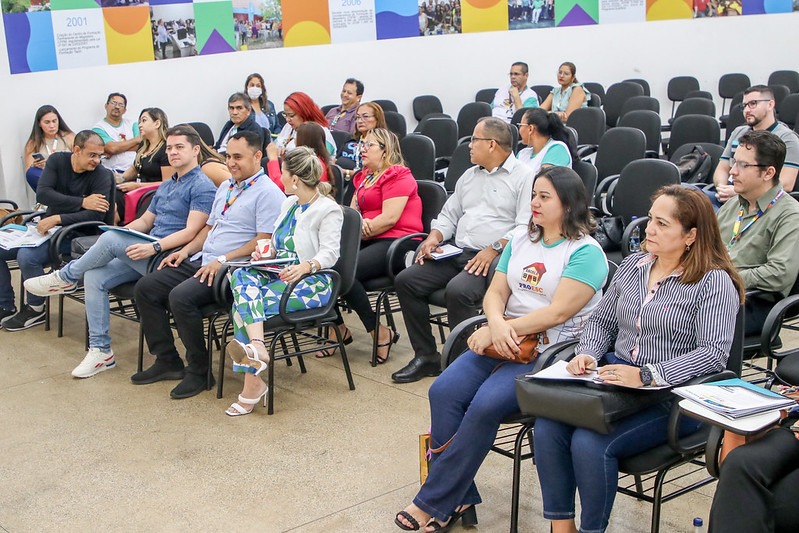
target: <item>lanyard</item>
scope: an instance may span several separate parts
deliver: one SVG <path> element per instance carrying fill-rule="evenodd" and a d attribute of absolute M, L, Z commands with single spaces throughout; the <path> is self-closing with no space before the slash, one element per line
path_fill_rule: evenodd
<path fill-rule="evenodd" d="M 378 180 L 382 176 L 383 172 L 382 170 L 374 173 L 371 173 L 367 176 L 364 179 L 359 186 L 355 196 L 356 202 L 356 206 L 360 207 L 363 200 L 363 196 L 365 193 L 365 189 L 372 187 Z"/>
<path fill-rule="evenodd" d="M 258 174 L 242 187 L 241 191 L 234 197 L 231 196 L 235 187 L 235 183 L 230 183 L 227 193 L 225 206 L 224 204 L 221 215 L 224 216 L 226 212 L 245 191 L 258 181 L 258 179 L 264 174 L 262 169 Z"/>
<path fill-rule="evenodd" d="M 741 230 L 740 228 L 744 212 L 743 206 L 739 211 L 736 221 L 733 227 L 733 234 L 727 246 L 728 250 L 739 240 L 741 235 L 747 230 L 770 208 L 782 197 L 785 191 L 781 190 L 773 200 L 766 206 L 765 210 L 758 209 L 757 213 L 749 223 Z"/>
<path fill-rule="evenodd" d="M 330 126 L 335 126 L 338 121 L 345 116 L 346 112 L 347 111 L 342 111 L 341 113 L 334 117 L 330 123 Z"/>

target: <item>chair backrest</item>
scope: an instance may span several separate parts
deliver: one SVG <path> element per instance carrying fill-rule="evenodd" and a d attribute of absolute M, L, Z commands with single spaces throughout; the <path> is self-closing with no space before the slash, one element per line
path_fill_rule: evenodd
<path fill-rule="evenodd" d="M 340 245 L 340 256 L 333 268 L 341 276 L 341 285 L 339 288 L 339 295 L 346 294 L 350 289 L 355 278 L 357 264 L 357 260 L 361 242 L 362 219 L 359 212 L 351 208 L 345 206 L 341 206 L 343 217 Z"/>
<path fill-rule="evenodd" d="M 778 84 L 787 86 L 791 93 L 799 93 L 799 72 L 791 70 L 779 70 L 771 73 L 767 82 L 769 86 Z"/>
<path fill-rule="evenodd" d="M 709 176 L 711 180 L 719 161 L 725 147 L 715 143 L 708 143 L 700 142 L 698 143 L 689 143 L 678 147 L 671 152 L 669 159 L 673 163 L 678 164 L 681 158 L 692 151 L 698 144 L 711 158 L 711 168 L 709 172 Z"/>
<path fill-rule="evenodd" d="M 636 83 L 640 85 L 644 91 L 644 96 L 651 96 L 651 92 L 649 83 L 643 79 L 625 79 L 624 82 L 629 82 Z"/>
<path fill-rule="evenodd" d="M 401 151 L 404 159 L 416 180 L 433 180 L 435 169 L 435 146 L 433 142 L 429 137 L 419 134 L 412 134 L 404 137 L 400 142 Z"/>
<path fill-rule="evenodd" d="M 680 76 L 669 79 L 667 90 L 668 97 L 670 101 L 675 102 L 681 101 L 685 99 L 687 94 L 691 91 L 700 90 L 700 86 L 698 80 L 692 76 Z"/>
<path fill-rule="evenodd" d="M 655 152 L 651 155 L 657 156 L 660 152 L 661 136 L 661 120 L 659 114 L 653 111 L 647 110 L 635 110 L 622 115 L 618 123 L 619 126 L 636 128 L 642 131 L 646 137 L 646 146 L 647 152 Z"/>
<path fill-rule="evenodd" d="M 278 125 L 280 128 L 284 127 L 287 122 L 286 121 L 285 112 L 283 111 L 279 111 L 276 116 Z"/>
<path fill-rule="evenodd" d="M 327 115 L 327 114 L 331 109 L 335 108 L 338 104 L 329 104 L 321 107 L 323 114 Z"/>
<path fill-rule="evenodd" d="M 769 87 L 772 91 L 774 95 L 775 103 L 775 109 L 778 115 L 781 113 L 782 104 L 785 99 L 791 92 L 788 86 L 777 84 L 773 85 L 769 85 Z"/>
<path fill-rule="evenodd" d="M 658 113 L 660 112 L 660 105 L 658 100 L 650 96 L 644 96 L 635 96 L 628 99 L 622 105 L 620 113 L 620 118 L 630 111 L 641 110 L 646 110 Z"/>
<path fill-rule="evenodd" d="M 338 204 L 342 205 L 344 201 L 344 195 L 347 183 L 344 181 L 342 169 L 338 165 L 332 164 L 330 166 L 333 177 L 334 195 L 335 200 Z"/>
<path fill-rule="evenodd" d="M 599 180 L 612 175 L 620 174 L 623 168 L 632 161 L 645 158 L 646 148 L 646 138 L 642 131 L 636 128 L 622 127 L 616 127 L 607 131 L 600 141 L 595 160 Z"/>
<path fill-rule="evenodd" d="M 737 376 L 741 376 L 744 351 L 744 343 L 745 339 L 744 332 L 744 306 L 741 306 L 736 316 L 736 320 L 734 328 L 733 341 L 730 350 L 726 366 L 726 370 L 734 372 Z"/>
<path fill-rule="evenodd" d="M 721 76 L 718 85 L 718 94 L 724 99 L 729 99 L 751 86 L 751 82 L 748 75 L 741 73 L 729 73 Z"/>
<path fill-rule="evenodd" d="M 420 120 L 414 129 L 412 133 L 420 133 L 422 129 L 428 121 L 438 118 L 444 118 L 451 119 L 452 117 L 446 113 L 442 113 L 434 112 L 435 113 L 430 113 Z"/>
<path fill-rule="evenodd" d="M 585 187 L 588 198 L 593 198 L 596 189 L 597 179 L 597 169 L 590 162 L 579 160 L 575 160 L 572 164 L 572 168 L 580 177 Z"/>
<path fill-rule="evenodd" d="M 685 99 L 696 98 L 702 98 L 713 101 L 713 95 L 709 91 L 699 90 L 695 90 L 687 93 Z"/>
<path fill-rule="evenodd" d="M 141 217 L 148 209 L 157 190 L 156 188 L 144 192 L 139 198 L 136 205 L 136 218 Z"/>
<path fill-rule="evenodd" d="M 213 146 L 215 140 L 214 135 L 210 127 L 206 123 L 202 122 L 189 122 L 188 125 L 192 126 L 197 132 L 200 136 L 203 141 L 209 146 Z"/>
<path fill-rule="evenodd" d="M 529 107 L 522 107 L 514 112 L 511 120 L 511 124 L 515 125 L 521 122 L 524 115 L 527 111 L 535 108 Z"/>
<path fill-rule="evenodd" d="M 448 157 L 452 155 L 458 143 L 458 126 L 456 122 L 450 118 L 434 118 L 430 119 L 426 119 L 419 132 L 419 133 L 432 139 L 435 146 L 435 151 L 436 157 Z"/>
<path fill-rule="evenodd" d="M 420 121 L 426 116 L 431 113 L 443 113 L 443 107 L 439 98 L 434 95 L 421 95 L 414 98 L 412 105 L 414 116 L 418 122 Z"/>
<path fill-rule="evenodd" d="M 587 106 L 593 108 L 598 108 L 602 107 L 602 98 L 598 94 L 590 93 L 590 98 L 587 103 Z"/>
<path fill-rule="evenodd" d="M 486 103 L 490 105 L 493 101 L 495 96 L 498 89 L 496 88 L 485 88 L 477 91 L 475 98 L 475 102 L 481 102 Z"/>
<path fill-rule="evenodd" d="M 470 152 L 468 143 L 462 143 L 456 147 L 452 155 L 449 166 L 447 168 L 444 186 L 447 193 L 454 193 L 456 183 L 466 170 L 475 165 L 471 161 Z"/>
<path fill-rule="evenodd" d="M 537 95 L 539 103 L 543 103 L 551 92 L 554 86 L 550 85 L 543 84 L 541 85 L 534 85 L 530 87 Z"/>
<path fill-rule="evenodd" d="M 428 233 L 430 229 L 431 222 L 437 217 L 448 197 L 447 193 L 441 185 L 432 181 L 420 181 L 417 183 L 418 189 L 418 194 L 422 203 L 422 214 L 423 232 Z"/>
<path fill-rule="evenodd" d="M 350 140 L 353 136 L 348 132 L 341 131 L 337 130 L 329 130 L 336 144 L 337 148 L 340 147 Z"/>
<path fill-rule="evenodd" d="M 384 112 L 392 111 L 393 112 L 398 112 L 397 105 L 393 101 L 385 99 L 381 99 L 377 100 L 373 100 L 372 102 L 376 103 L 382 108 Z"/>
<path fill-rule="evenodd" d="M 606 122 L 609 127 L 616 126 L 618 119 L 621 114 L 622 107 L 625 101 L 635 96 L 644 96 L 643 89 L 639 84 L 631 82 L 620 82 L 612 85 L 608 88 L 606 96 L 602 99 L 603 103 L 603 107 L 606 115 Z"/>
<path fill-rule="evenodd" d="M 718 144 L 720 139 L 720 127 L 718 122 L 713 116 L 699 115 L 686 115 L 675 118 L 672 124 L 671 134 L 667 154 L 670 155 L 672 150 L 688 143 L 707 143 Z"/>
<path fill-rule="evenodd" d="M 603 85 L 597 82 L 584 82 L 583 87 L 587 90 L 593 95 L 599 95 L 601 100 L 604 101 L 605 99 L 606 93 L 605 89 Z"/>
<path fill-rule="evenodd" d="M 651 197 L 659 188 L 668 185 L 681 183 L 679 169 L 671 162 L 658 159 L 643 159 L 631 162 L 623 168 L 614 192 L 612 203 L 612 211 L 614 216 L 621 216 L 625 227 L 633 217 L 646 217 L 651 206 Z"/>
<path fill-rule="evenodd" d="M 579 135 L 576 129 L 570 126 L 565 126 L 568 139 L 567 143 L 572 153 L 577 153 Z"/>
<path fill-rule="evenodd" d="M 578 134 L 578 140 L 581 145 L 598 145 L 600 140 L 606 131 L 605 114 L 603 110 L 599 108 L 587 107 L 574 110 L 569 116 L 568 125 L 576 130 Z"/>
<path fill-rule="evenodd" d="M 475 126 L 480 118 L 492 116 L 492 111 L 491 107 L 488 103 L 479 101 L 465 104 L 460 110 L 457 117 L 458 133 L 459 138 L 467 137 L 472 135 Z"/>
<path fill-rule="evenodd" d="M 705 115 L 715 117 L 715 105 L 713 101 L 703 98 L 686 98 L 678 106 L 675 113 L 674 118 L 687 115 Z"/>
<path fill-rule="evenodd" d="M 725 144 L 728 142 L 732 132 L 738 127 L 745 124 L 745 118 L 743 114 L 742 105 L 736 104 L 731 107 L 730 112 L 726 121 L 725 135 Z"/>
<path fill-rule="evenodd" d="M 799 116 L 799 94 L 790 94 L 783 100 L 780 112 L 779 113 L 779 119 L 786 124 L 789 128 L 793 129 L 797 124 Z"/>
<path fill-rule="evenodd" d="M 407 128 L 406 121 L 403 115 L 395 111 L 385 111 L 385 117 L 388 129 L 397 135 L 400 140 L 406 136 L 407 132 Z"/>

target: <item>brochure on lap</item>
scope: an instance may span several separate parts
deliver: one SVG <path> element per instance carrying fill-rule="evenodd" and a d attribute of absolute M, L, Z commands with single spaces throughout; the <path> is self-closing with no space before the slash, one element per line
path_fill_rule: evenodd
<path fill-rule="evenodd" d="M 463 252 L 463 250 L 453 245 L 449 244 L 444 245 L 440 246 L 441 252 L 430 252 L 431 257 L 435 260 L 439 260 L 459 255 Z"/>
<path fill-rule="evenodd" d="M 98 227 L 104 231 L 115 231 L 123 233 L 137 237 L 143 239 L 147 241 L 154 242 L 158 240 L 158 238 L 152 236 L 129 228 L 117 226 L 104 225 Z"/>
<path fill-rule="evenodd" d="M 253 260 L 226 261 L 225 264 L 231 267 L 250 267 L 277 266 L 281 267 L 289 264 L 293 262 L 293 259 L 285 258 L 283 259 Z"/>
<path fill-rule="evenodd" d="M 582 375 L 572 375 L 566 368 L 569 362 L 565 361 L 557 361 L 550 366 L 534 374 L 528 374 L 526 377 L 541 379 L 558 380 L 581 381 L 613 387 L 629 388 L 622 385 L 618 385 L 606 382 L 598 378 L 596 370 L 590 371 Z M 667 389 L 671 386 L 659 386 L 653 385 L 639 388 L 635 390 L 648 391 Z"/>
<path fill-rule="evenodd" d="M 674 392 L 678 395 L 693 401 L 714 412 L 731 419 L 735 419 L 775 410 L 791 408 L 796 405 L 796 401 L 769 390 L 742 381 L 738 379 L 734 379 L 704 384 L 674 388 Z"/>
<path fill-rule="evenodd" d="M 49 240 L 53 233 L 61 228 L 57 226 L 52 228 L 45 234 L 39 233 L 34 224 L 28 225 L 7 224 L 0 229 L 0 248 L 7 249 L 36 247 Z"/>

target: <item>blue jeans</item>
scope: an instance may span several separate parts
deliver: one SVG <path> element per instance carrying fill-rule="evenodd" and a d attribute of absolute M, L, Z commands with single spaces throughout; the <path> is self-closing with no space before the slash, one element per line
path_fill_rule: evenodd
<path fill-rule="evenodd" d="M 49 242 L 46 242 L 37 247 L 31 248 L 17 248 L 9 250 L 0 249 L 0 308 L 7 309 L 15 309 L 14 291 L 11 281 L 11 276 L 7 262 L 16 258 L 23 280 L 43 275 L 45 266 L 50 264 L 49 247 Z M 34 306 L 44 305 L 45 298 L 27 293 L 27 304 Z"/>
<path fill-rule="evenodd" d="M 448 519 L 458 506 L 481 503 L 481 499 L 473 480 L 494 441 L 501 419 L 519 411 L 516 395 L 515 376 L 533 369 L 533 362 L 526 365 L 502 361 L 478 355 L 469 349 L 454 361 L 435 381 L 429 389 L 429 398 L 431 413 L 431 448 L 439 448 L 451 440 L 445 450 L 433 455 L 428 477 L 413 501 L 420 509 L 441 521 Z"/>
<path fill-rule="evenodd" d="M 128 246 L 145 242 L 139 238 L 108 230 L 82 257 L 69 263 L 61 270 L 61 277 L 66 281 L 75 282 L 83 278 L 87 321 L 89 329 L 89 347 L 108 351 L 111 345 L 110 328 L 110 307 L 108 290 L 125 283 L 135 281 L 147 273 L 149 259 L 131 260 L 124 252 Z"/>

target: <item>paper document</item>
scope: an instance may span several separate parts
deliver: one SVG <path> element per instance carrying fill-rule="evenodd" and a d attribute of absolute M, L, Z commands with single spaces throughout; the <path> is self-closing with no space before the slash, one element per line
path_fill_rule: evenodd
<path fill-rule="evenodd" d="M 47 241 L 60 227 L 58 226 L 52 228 L 45 234 L 41 234 L 36 228 L 35 224 L 24 225 L 10 224 L 0 227 L 0 248 L 8 249 L 32 247 L 36 247 Z"/>
<path fill-rule="evenodd" d="M 224 263 L 232 267 L 250 267 L 273 266 L 287 266 L 296 260 L 288 258 L 279 259 L 275 259 L 257 260 L 248 260 L 228 261 Z"/>
<path fill-rule="evenodd" d="M 693 401 L 710 410 L 729 418 L 734 419 L 775 410 L 791 408 L 796 405 L 796 401 L 765 389 L 748 384 L 742 385 L 734 382 L 738 380 L 726 380 L 732 384 L 716 384 L 721 382 L 687 386 L 675 388 L 674 392 L 678 395 Z"/>
<path fill-rule="evenodd" d="M 104 225 L 98 227 L 104 231 L 115 231 L 138 237 L 147 241 L 154 242 L 158 240 L 158 238 L 145 233 L 140 232 L 129 228 L 117 226 Z"/>
<path fill-rule="evenodd" d="M 607 382 L 599 378 L 597 370 L 591 370 L 582 375 L 572 375 L 567 369 L 568 361 L 557 361 L 550 366 L 542 370 L 535 374 L 528 374 L 526 377 L 555 380 L 561 380 L 582 381 L 616 387 L 630 388 L 623 385 L 619 385 Z M 636 389 L 644 391 L 668 389 L 670 386 L 662 386 L 653 385 Z"/>
<path fill-rule="evenodd" d="M 439 260 L 459 255 L 463 252 L 463 250 L 453 245 L 449 244 L 446 244 L 438 247 L 442 252 L 431 252 L 431 257 L 435 260 Z"/>

